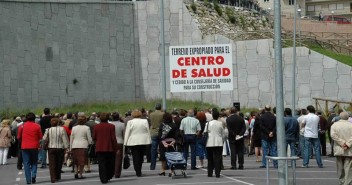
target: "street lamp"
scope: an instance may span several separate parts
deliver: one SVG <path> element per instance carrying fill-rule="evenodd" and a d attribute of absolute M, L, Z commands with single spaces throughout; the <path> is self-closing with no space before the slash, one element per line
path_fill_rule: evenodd
<path fill-rule="evenodd" d="M 298 26 L 299 40 L 299 46 L 301 46 L 301 10 L 300 7 L 297 11 L 299 19 L 298 20 Z"/>
<path fill-rule="evenodd" d="M 332 17 L 332 22 L 334 22 L 334 11 L 331 11 Z"/>

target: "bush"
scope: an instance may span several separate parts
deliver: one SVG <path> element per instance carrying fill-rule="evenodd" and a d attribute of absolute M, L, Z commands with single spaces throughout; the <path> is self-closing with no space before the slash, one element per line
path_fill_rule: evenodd
<path fill-rule="evenodd" d="M 196 4 L 194 3 L 191 4 L 191 9 L 192 9 L 195 14 L 197 10 Z"/>
<path fill-rule="evenodd" d="M 242 16 L 240 16 L 240 23 L 243 29 L 244 27 L 245 29 L 246 23 L 245 18 Z"/>
<path fill-rule="evenodd" d="M 225 10 L 225 14 L 229 17 L 233 15 L 234 15 L 234 13 L 232 8 L 226 7 Z"/>
<path fill-rule="evenodd" d="M 221 16 L 223 15 L 222 9 L 217 2 L 218 1 L 214 1 L 214 8 L 220 17 Z"/>
<path fill-rule="evenodd" d="M 237 22 L 237 20 L 235 16 L 234 15 L 230 15 L 228 16 L 229 22 L 233 23 L 231 24 L 236 24 Z"/>

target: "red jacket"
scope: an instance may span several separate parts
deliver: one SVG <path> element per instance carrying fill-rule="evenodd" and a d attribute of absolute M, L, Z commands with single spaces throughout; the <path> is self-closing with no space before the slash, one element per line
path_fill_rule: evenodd
<path fill-rule="evenodd" d="M 117 150 L 117 142 L 115 132 L 115 127 L 113 124 L 107 123 L 103 123 L 103 122 L 94 126 L 93 139 L 94 141 L 95 139 L 96 147 L 95 151 L 98 152 L 116 152 Z"/>
<path fill-rule="evenodd" d="M 42 138 L 42 133 L 40 127 L 37 123 L 30 121 L 28 121 L 24 123 L 18 128 L 18 133 L 17 138 L 20 140 L 22 140 L 21 149 L 38 149 L 40 146 L 40 141 Z M 23 131 L 23 135 L 22 133 Z"/>

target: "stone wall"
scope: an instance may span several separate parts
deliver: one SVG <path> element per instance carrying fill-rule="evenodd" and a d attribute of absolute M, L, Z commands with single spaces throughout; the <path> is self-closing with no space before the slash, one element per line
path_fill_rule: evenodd
<path fill-rule="evenodd" d="M 275 105 L 275 71 L 273 41 L 272 39 L 264 40 L 242 41 L 236 42 L 220 35 L 203 36 L 199 30 L 197 24 L 193 19 L 185 6 L 180 0 L 167 0 L 165 3 L 165 30 L 166 46 L 226 43 L 232 44 L 233 54 L 234 86 L 234 90 L 232 91 L 193 93 L 170 93 L 169 88 L 168 51 L 166 51 L 167 93 L 167 98 L 177 98 L 185 100 L 201 100 L 219 105 L 223 107 L 231 106 L 233 101 L 237 101 L 241 102 L 241 106 L 250 107 L 259 107 L 268 104 Z M 322 97 L 342 100 L 351 101 L 352 77 L 352 68 L 304 47 L 297 47 L 297 74 L 296 89 L 297 103 L 299 107 L 304 107 L 313 103 L 312 97 Z M 145 99 L 161 98 L 161 74 L 160 51 L 160 10 L 159 1 L 148 1 L 136 3 L 139 38 L 139 42 L 142 70 L 141 80 L 143 85 L 142 89 Z M 285 106 L 291 106 L 292 97 L 292 48 L 283 48 L 283 54 L 284 86 L 284 100 Z"/>
<path fill-rule="evenodd" d="M 136 48 L 134 33 L 134 4 L 129 2 L 73 1 L 37 1 L 29 2 L 25 0 L 0 1 L 0 109 L 11 107 L 29 107 L 46 106 L 51 107 L 82 102 L 99 101 L 108 101 L 135 100 L 139 91 L 135 76 L 139 78 L 136 65 L 139 61 L 135 54 Z"/>

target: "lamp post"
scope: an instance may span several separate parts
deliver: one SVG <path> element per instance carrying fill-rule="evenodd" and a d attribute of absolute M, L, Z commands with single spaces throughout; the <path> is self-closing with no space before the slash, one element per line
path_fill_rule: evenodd
<path fill-rule="evenodd" d="M 334 11 L 331 11 L 332 17 L 332 22 L 334 22 Z"/>
<path fill-rule="evenodd" d="M 299 46 L 301 46 L 301 10 L 300 7 L 297 11 L 298 15 L 298 19 L 299 17 L 298 22 L 298 26 L 299 40 Z"/>
<path fill-rule="evenodd" d="M 268 21 L 270 25 L 270 18 L 271 8 L 270 7 L 266 10 L 268 10 Z"/>
<path fill-rule="evenodd" d="M 160 0 L 160 4 L 161 18 L 161 54 L 162 72 L 162 106 L 165 111 L 166 111 L 166 72 L 165 55 L 165 42 L 164 38 L 165 34 L 164 25 L 164 1 L 162 0 Z"/>
<path fill-rule="evenodd" d="M 294 13 L 293 36 L 293 45 L 292 66 L 292 106 L 293 116 L 295 116 L 295 112 L 296 98 L 295 99 L 296 95 L 296 32 L 297 14 L 297 1 L 295 0 L 294 3 Z"/>

